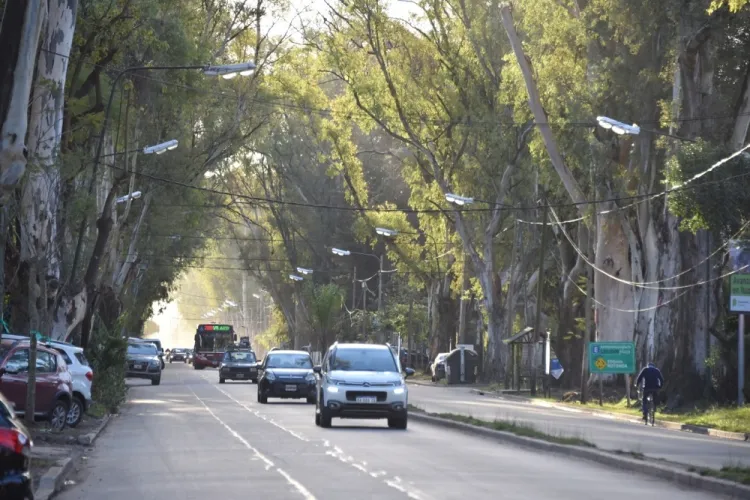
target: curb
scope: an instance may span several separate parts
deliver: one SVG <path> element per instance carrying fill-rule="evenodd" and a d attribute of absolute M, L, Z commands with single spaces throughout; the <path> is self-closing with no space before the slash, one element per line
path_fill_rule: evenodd
<path fill-rule="evenodd" d="M 688 487 L 697 488 L 720 495 L 725 495 L 737 498 L 750 498 L 750 487 L 722 479 L 710 477 L 649 461 L 638 460 L 616 455 L 598 450 L 568 445 L 559 444 L 513 434 L 513 433 L 485 428 L 433 416 L 419 412 L 409 412 L 410 419 L 419 421 L 432 425 L 457 430 L 465 433 L 482 436 L 503 442 L 515 444 L 530 449 L 556 453 L 592 461 L 604 465 L 622 470 L 626 470 L 660 478 L 667 478 L 672 482 Z"/>
<path fill-rule="evenodd" d="M 44 474 L 40 480 L 39 487 L 34 493 L 35 500 L 48 500 L 63 484 L 64 479 L 71 471 L 78 460 L 82 455 L 82 450 L 74 450 L 71 456 L 60 460 Z"/>
<path fill-rule="evenodd" d="M 499 394 L 494 392 L 483 391 L 479 389 L 470 389 L 471 393 L 479 395 L 501 399 L 507 399 L 537 406 L 560 409 L 566 411 L 571 411 L 606 417 L 618 420 L 641 424 L 642 420 L 624 415 L 600 410 L 579 408 L 572 406 L 546 402 L 536 401 L 532 399 L 511 395 Z M 750 434 L 719 430 L 707 427 L 690 424 L 686 424 L 661 420 L 655 420 L 655 427 L 694 433 L 718 438 L 741 441 L 746 441 L 750 440 Z"/>
<path fill-rule="evenodd" d="M 78 437 L 78 443 L 85 446 L 91 446 L 106 427 L 109 422 L 112 416 L 108 414 L 103 418 L 101 423 L 92 431 L 84 435 Z"/>

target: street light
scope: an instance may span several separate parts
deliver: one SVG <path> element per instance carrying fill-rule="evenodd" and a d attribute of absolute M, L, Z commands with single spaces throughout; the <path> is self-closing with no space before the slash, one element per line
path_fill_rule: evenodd
<path fill-rule="evenodd" d="M 204 68 L 204 74 L 210 76 L 220 76 L 225 79 L 232 79 L 238 75 L 247 76 L 251 74 L 257 67 L 251 62 L 244 62 L 246 63 L 231 64 L 227 65 L 209 66 Z"/>
<path fill-rule="evenodd" d="M 379 228 L 376 228 L 376 233 L 383 236 L 390 237 L 394 237 L 398 235 L 398 231 L 396 230 L 381 228 L 377 227 Z"/>
<path fill-rule="evenodd" d="M 616 134 L 621 135 L 639 135 L 641 130 L 640 127 L 634 124 L 630 125 L 608 117 L 602 116 L 598 116 L 597 121 L 600 127 L 610 130 Z"/>
<path fill-rule="evenodd" d="M 304 278 L 300 276 L 292 274 L 291 275 L 290 273 L 289 278 L 295 281 L 302 281 Z"/>
<path fill-rule="evenodd" d="M 178 141 L 173 139 L 169 141 L 159 144 L 152 146 L 146 147 L 142 150 L 144 154 L 155 154 L 159 155 L 165 153 L 166 151 L 175 149 L 178 145 Z"/>
<path fill-rule="evenodd" d="M 450 193 L 446 193 L 445 196 L 446 201 L 450 202 L 460 206 L 467 205 L 474 203 L 474 199 L 469 197 L 465 197 L 458 195 Z"/>
<path fill-rule="evenodd" d="M 127 202 L 127 201 L 136 199 L 140 198 L 142 194 L 141 191 L 136 191 L 134 192 L 123 196 L 116 199 L 116 203 L 118 204 Z"/>
<path fill-rule="evenodd" d="M 351 252 L 350 251 L 337 248 L 332 248 L 332 253 L 339 256 L 347 256 L 351 255 Z"/>
<path fill-rule="evenodd" d="M 252 296 L 257 299 L 260 299 L 261 297 L 260 295 L 253 293 Z"/>
<path fill-rule="evenodd" d="M 313 270 L 311 269 L 299 267 L 297 267 L 296 270 L 300 273 L 304 275 L 312 274 L 313 272 Z"/>

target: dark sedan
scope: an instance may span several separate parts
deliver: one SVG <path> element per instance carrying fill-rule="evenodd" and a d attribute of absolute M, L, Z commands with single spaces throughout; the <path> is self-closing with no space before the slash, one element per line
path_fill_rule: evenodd
<path fill-rule="evenodd" d="M 225 383 L 225 380 L 249 380 L 252 382 L 258 382 L 258 373 L 257 360 L 254 352 L 250 350 L 234 350 L 225 352 L 219 367 L 219 383 Z"/>
<path fill-rule="evenodd" d="M 154 344 L 142 342 L 129 342 L 127 347 L 126 378 L 142 378 L 151 380 L 152 385 L 160 385 L 162 366 L 157 349 Z"/>
<path fill-rule="evenodd" d="M 257 398 L 259 403 L 266 404 L 268 398 L 300 399 L 305 398 L 310 405 L 316 403 L 316 379 L 313 369 L 313 364 L 308 351 L 274 350 L 267 354 L 260 368 L 258 384 L 258 391 Z"/>
<path fill-rule="evenodd" d="M 175 348 L 170 353 L 168 357 L 170 363 L 177 361 L 181 361 L 187 364 L 187 349 Z"/>
<path fill-rule="evenodd" d="M 33 498 L 32 480 L 30 472 L 30 466 L 32 442 L 28 431 L 16 416 L 10 404 L 0 393 L 0 498 L 7 500 L 24 500 Z"/>

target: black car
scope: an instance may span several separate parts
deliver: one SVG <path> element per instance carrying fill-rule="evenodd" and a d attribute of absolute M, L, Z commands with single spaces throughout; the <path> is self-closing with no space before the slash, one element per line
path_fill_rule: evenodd
<path fill-rule="evenodd" d="M 141 342 L 129 342 L 127 349 L 126 374 L 126 378 L 142 378 L 151 380 L 152 385 L 160 385 L 162 369 L 161 360 L 155 345 L 151 343 Z"/>
<path fill-rule="evenodd" d="M 281 350 L 272 350 L 265 357 L 259 371 L 257 400 L 264 405 L 268 398 L 291 398 L 298 399 L 305 398 L 309 404 L 316 404 L 316 379 L 313 369 L 313 364 L 309 353 L 305 351 Z"/>
<path fill-rule="evenodd" d="M 254 352 L 248 349 L 236 349 L 225 352 L 219 367 L 219 383 L 225 383 L 225 380 L 250 380 L 252 382 L 258 382 L 258 372 L 257 359 Z"/>
<path fill-rule="evenodd" d="M 33 486 L 30 468 L 32 441 L 29 432 L 21 422 L 17 419 L 9 402 L 0 393 L 0 498 L 7 500 L 22 500 L 33 499 Z"/>
<path fill-rule="evenodd" d="M 168 357 L 170 363 L 173 363 L 175 361 L 181 361 L 187 364 L 187 350 L 180 348 L 174 348 L 170 353 Z"/>

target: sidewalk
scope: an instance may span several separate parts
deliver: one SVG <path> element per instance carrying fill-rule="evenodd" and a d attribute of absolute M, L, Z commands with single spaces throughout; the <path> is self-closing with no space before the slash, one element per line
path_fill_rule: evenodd
<path fill-rule="evenodd" d="M 574 408 L 567 405 L 532 400 L 517 396 L 492 397 L 478 394 L 474 387 L 458 386 L 436 386 L 418 383 L 410 385 L 409 400 L 411 404 L 431 413 L 449 413 L 468 416 L 488 421 L 501 420 L 531 426 L 546 434 L 583 439 L 604 450 L 640 454 L 653 458 L 700 467 L 719 468 L 730 465 L 750 467 L 750 443 L 673 430 L 666 428 L 645 426 L 641 421 L 634 421 L 625 416 Z"/>

